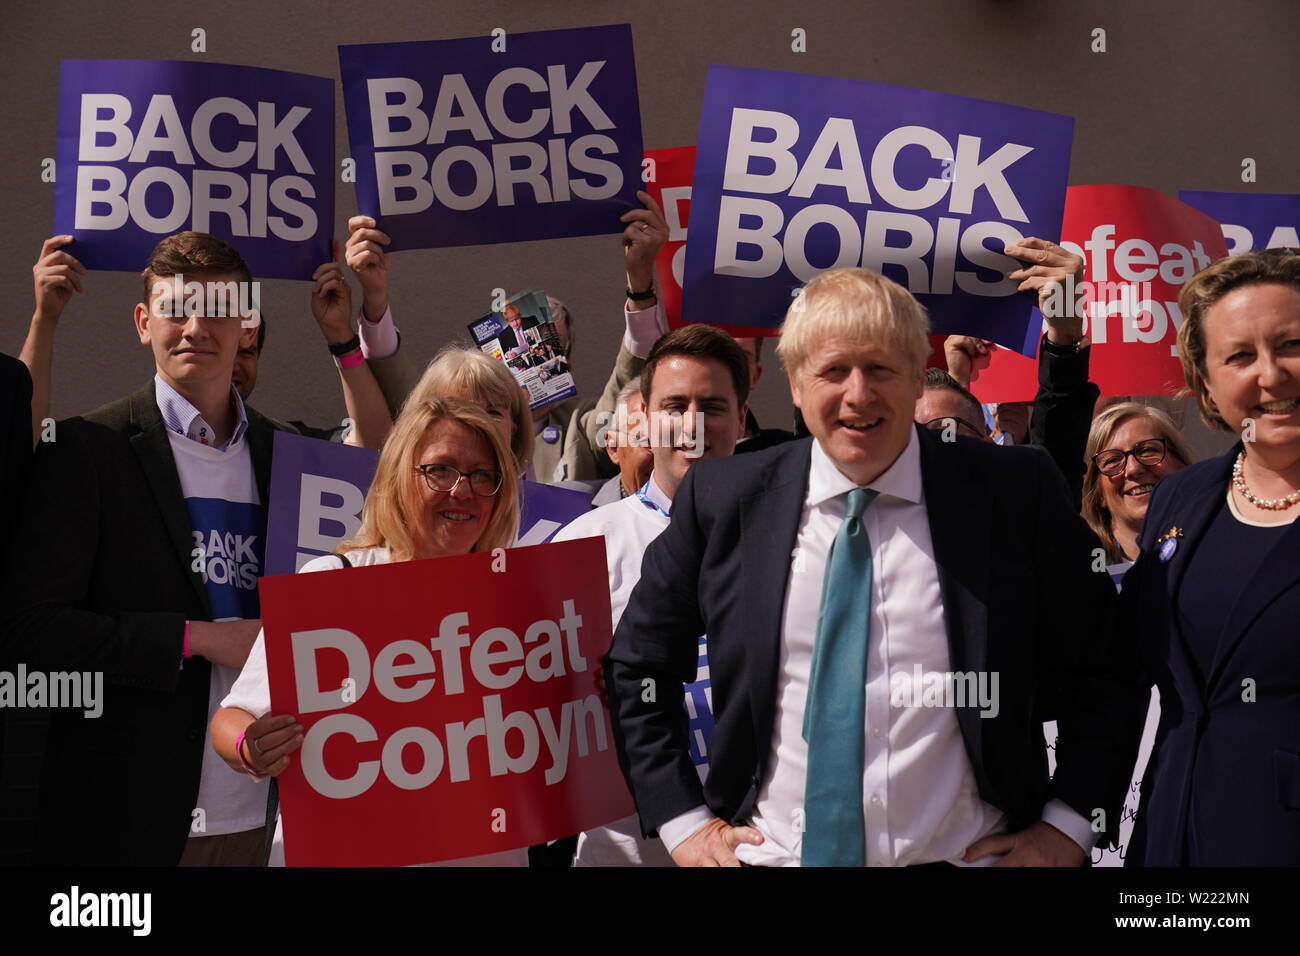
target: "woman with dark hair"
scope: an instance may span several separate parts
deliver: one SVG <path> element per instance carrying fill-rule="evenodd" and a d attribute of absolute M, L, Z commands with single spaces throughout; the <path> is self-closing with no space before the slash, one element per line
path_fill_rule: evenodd
<path fill-rule="evenodd" d="M 1300 865 L 1300 521 L 1300 308 L 1300 249 L 1278 249 L 1226 258 L 1199 273 L 1182 289 L 1178 345 L 1185 376 L 1208 425 L 1240 434 L 1242 440 L 1225 456 L 1188 466 L 1162 480 L 1151 494 L 1137 562 L 1124 579 L 1120 618 L 1133 634 L 1144 665 L 1161 696 L 1161 723 L 1142 787 L 1142 800 L 1127 861 L 1130 865 Z"/>

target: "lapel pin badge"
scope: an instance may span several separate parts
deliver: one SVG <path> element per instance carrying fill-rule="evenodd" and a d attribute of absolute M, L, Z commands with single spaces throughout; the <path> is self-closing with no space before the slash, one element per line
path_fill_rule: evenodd
<path fill-rule="evenodd" d="M 1167 563 L 1172 559 L 1178 549 L 1178 539 L 1183 537 L 1184 531 L 1177 526 L 1173 526 L 1157 540 L 1159 560 L 1163 563 Z"/>
<path fill-rule="evenodd" d="M 560 436 L 560 430 L 557 426 L 551 425 L 547 425 L 543 430 L 541 436 L 546 443 L 553 444 L 559 440 Z"/>

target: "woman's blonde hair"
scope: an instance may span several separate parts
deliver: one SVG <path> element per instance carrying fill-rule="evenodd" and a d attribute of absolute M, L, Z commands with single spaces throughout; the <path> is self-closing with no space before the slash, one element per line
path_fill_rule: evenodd
<path fill-rule="evenodd" d="M 461 398 L 477 403 L 499 406 L 509 414 L 514 424 L 511 448 L 515 461 L 514 476 L 522 475 L 533 455 L 534 427 L 527 397 L 505 365 L 476 348 L 454 344 L 444 347 L 430 362 L 407 399 L 408 403 L 451 397 Z"/>
<path fill-rule="evenodd" d="M 1232 291 L 1249 285 L 1280 284 L 1300 291 L 1300 248 L 1277 248 L 1233 256 L 1220 260 L 1198 273 L 1184 285 L 1179 295 L 1179 308 L 1184 317 L 1177 336 L 1178 352 L 1188 389 L 1196 397 L 1202 420 L 1211 428 L 1234 432 L 1242 423 L 1228 423 L 1222 417 L 1209 392 L 1207 381 L 1206 348 L 1204 317 L 1209 308 Z"/>
<path fill-rule="evenodd" d="M 377 469 L 364 503 L 361 525 L 356 535 L 341 546 L 340 552 L 377 547 L 387 548 L 393 561 L 411 560 L 419 551 L 417 540 L 421 532 L 422 503 L 418 483 L 422 480 L 415 467 L 435 425 L 446 420 L 457 423 L 480 435 L 491 450 L 503 478 L 500 489 L 492 499 L 493 508 L 486 526 L 470 551 L 477 552 L 512 546 L 519 532 L 519 482 L 509 469 L 513 458 L 491 418 L 477 404 L 453 397 L 418 401 L 412 396 L 407 400 L 384 445 Z"/>
<path fill-rule="evenodd" d="M 1105 504 L 1101 486 L 1102 477 L 1093 456 L 1108 448 L 1115 434 L 1124 423 L 1137 418 L 1143 419 L 1151 425 L 1156 437 L 1164 438 L 1168 452 L 1185 465 L 1192 464 L 1192 455 L 1178 428 L 1170 417 L 1160 409 L 1135 402 L 1124 402 L 1109 406 L 1093 419 L 1085 449 L 1085 472 L 1082 488 L 1082 516 L 1104 546 L 1108 563 L 1115 563 L 1123 559 L 1113 531 L 1112 516 Z"/>
<path fill-rule="evenodd" d="M 855 340 L 865 339 L 900 350 L 911 363 L 911 371 L 919 376 L 931 351 L 928 338 L 929 324 L 924 308 L 906 289 L 878 273 L 863 268 L 844 268 L 824 272 L 807 283 L 792 302 L 784 321 L 776 351 L 787 371 L 798 373 L 818 341 L 830 335 Z"/>

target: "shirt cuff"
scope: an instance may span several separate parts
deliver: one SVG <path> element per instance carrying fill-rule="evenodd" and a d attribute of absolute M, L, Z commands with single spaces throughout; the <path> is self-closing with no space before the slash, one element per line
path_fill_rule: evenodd
<path fill-rule="evenodd" d="M 658 834 L 666 849 L 670 854 L 679 845 L 713 819 L 716 815 L 705 805 L 701 805 L 670 820 L 658 827 Z"/>
<path fill-rule="evenodd" d="M 1091 851 L 1099 834 L 1093 830 L 1091 822 L 1059 799 L 1053 799 L 1046 804 L 1042 813 L 1042 821 L 1058 829 L 1082 848 L 1086 854 Z"/>
<path fill-rule="evenodd" d="M 624 305 L 626 329 L 622 345 L 636 357 L 642 359 L 647 358 L 655 342 L 668 331 L 665 325 L 662 312 L 657 304 L 646 309 L 633 311 Z"/>
<path fill-rule="evenodd" d="M 397 352 L 400 340 L 392 315 L 390 306 L 377 322 L 371 322 L 365 316 L 363 311 L 359 313 L 357 324 L 363 355 L 367 360 L 388 358 Z"/>

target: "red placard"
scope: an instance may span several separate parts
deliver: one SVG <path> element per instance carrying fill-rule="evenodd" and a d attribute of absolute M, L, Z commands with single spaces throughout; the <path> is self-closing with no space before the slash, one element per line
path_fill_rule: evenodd
<path fill-rule="evenodd" d="M 273 714 L 296 714 L 306 740 L 279 782 L 287 865 L 402 865 L 458 859 L 543 843 L 627 816 L 634 809 L 618 765 L 607 710 L 596 688 L 595 672 L 611 641 L 611 615 L 603 539 L 592 538 L 486 553 L 262 579 L 260 592 Z"/>
<path fill-rule="evenodd" d="M 646 150 L 645 157 L 654 161 L 655 178 L 646 183 L 646 189 L 663 210 L 669 229 L 669 238 L 658 254 L 655 265 L 661 303 L 670 327 L 675 329 L 684 324 L 681 320 L 682 278 L 685 259 L 685 247 L 696 146 Z M 762 327 L 751 327 L 726 321 L 730 316 L 721 316 L 708 324 L 719 326 L 735 337 L 771 337 L 779 334 L 778 330 Z"/>
<path fill-rule="evenodd" d="M 1086 260 L 1084 282 L 1074 290 L 1076 303 L 1081 302 L 1089 315 L 1084 331 L 1092 341 L 1089 365 L 1089 379 L 1100 387 L 1102 396 L 1129 395 L 1172 395 L 1185 384 L 1176 349 L 1177 328 L 1183 323 L 1177 296 L 1182 285 L 1201 269 L 1228 254 L 1219 223 L 1192 207 L 1155 190 L 1125 185 L 1087 185 L 1068 188 L 1060 243 Z M 998 347 L 989 366 L 977 374 L 970 388 L 983 402 L 1032 401 L 1038 388 L 1037 359 Z"/>

